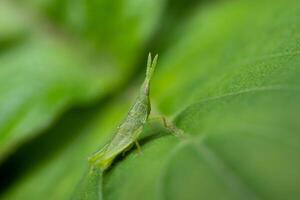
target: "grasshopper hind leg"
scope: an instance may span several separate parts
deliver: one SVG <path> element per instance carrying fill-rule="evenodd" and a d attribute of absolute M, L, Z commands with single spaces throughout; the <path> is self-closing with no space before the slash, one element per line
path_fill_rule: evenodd
<path fill-rule="evenodd" d="M 139 154 L 143 153 L 142 152 L 142 150 L 140 145 L 137 140 L 135 140 L 135 144 L 137 148 Z"/>
<path fill-rule="evenodd" d="M 122 151 L 122 156 L 126 156 L 125 155 L 133 146 L 135 144 L 137 148 L 138 152 L 139 153 L 143 152 L 142 151 L 141 147 L 137 140 L 136 141 L 135 139 L 134 144 L 129 145 L 126 149 L 124 149 L 123 153 Z"/>
<path fill-rule="evenodd" d="M 130 145 L 123 150 L 122 152 L 122 156 L 126 156 L 124 155 L 132 148 L 133 144 Z"/>

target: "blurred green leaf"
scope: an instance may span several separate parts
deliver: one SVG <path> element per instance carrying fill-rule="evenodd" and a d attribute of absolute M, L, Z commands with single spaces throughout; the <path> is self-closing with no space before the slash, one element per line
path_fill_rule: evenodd
<path fill-rule="evenodd" d="M 85 45 L 92 48 L 96 48 L 98 52 L 100 52 L 104 58 L 108 58 L 114 62 L 123 69 L 122 74 L 128 73 L 128 68 L 135 64 L 137 56 L 144 56 L 144 53 L 148 53 L 144 48 L 158 25 L 159 19 L 164 8 L 165 0 L 131 0 L 127 1 L 121 0 L 114 0 L 113 2 L 108 0 L 77 0 L 73 1 L 65 0 L 20 0 L 20 5 L 26 7 L 29 11 L 33 9 L 39 13 L 37 16 L 43 16 L 50 20 L 58 28 L 62 29 L 67 32 L 72 34 L 73 37 L 80 38 Z"/>
<path fill-rule="evenodd" d="M 17 12 L 11 5 L 4 1 L 2 3 L 1 1 L 0 12 L 0 51 L 2 47 L 3 49 L 4 44 L 11 41 L 15 40 L 22 35 L 26 33 L 26 31 L 29 27 L 27 26 L 25 21 Z"/>
<path fill-rule="evenodd" d="M 133 72 L 134 63 L 138 57 L 136 54 L 155 28 L 155 22 L 161 10 L 153 8 L 153 1 L 149 1 L 148 5 L 143 5 L 143 9 L 140 9 L 142 3 L 127 5 L 119 3 L 121 7 L 114 8 L 115 4 L 108 1 L 102 1 L 105 5 L 113 7 L 109 11 L 120 13 L 121 16 L 115 16 L 119 23 L 112 23 L 106 22 L 107 16 L 94 11 L 95 19 L 89 19 L 101 27 L 91 30 L 95 36 L 103 39 L 95 43 L 102 45 L 102 49 L 93 47 L 89 44 L 95 41 L 86 41 L 87 35 L 76 34 L 79 30 L 71 29 L 62 31 L 54 21 L 46 20 L 48 16 L 38 17 L 39 13 L 31 3 L 25 4 L 13 1 L 1 1 L 0 40 L 0 80 L 1 84 L 0 91 L 1 96 L 0 105 L 0 161 L 4 159 L 9 153 L 14 151 L 20 144 L 40 133 L 46 128 L 67 109 L 74 105 L 90 101 L 97 97 L 98 100 L 110 94 L 121 86 Z M 98 34 L 98 29 L 114 31 L 118 30 L 119 38 L 109 34 L 105 35 L 105 38 Z M 92 1 L 82 1 L 93 8 Z M 149 20 L 149 9 L 154 9 Z M 106 49 L 112 45 L 113 53 Z M 134 31 L 134 35 L 125 31 Z M 121 30 L 119 22 L 124 26 Z M 141 12 L 144 8 L 148 12 Z M 76 10 L 69 10 L 74 14 Z"/>
<path fill-rule="evenodd" d="M 16 47 L 5 52 L 0 55 L 0 80 L 1 84 L 0 91 L 1 95 L 0 106 L 0 154 L 1 160 L 10 151 L 24 141 L 32 137 L 48 126 L 62 112 L 72 105 L 84 102 L 97 96 L 102 96 L 112 85 L 115 81 L 111 72 L 102 68 L 101 70 L 94 67 L 74 52 L 48 37 L 29 39 Z M 107 75 L 101 78 L 101 73 L 106 73 Z"/>
<path fill-rule="evenodd" d="M 300 6 L 297 0 L 278 0 L 248 1 L 219 2 L 200 7 L 182 28 L 180 33 L 176 33 L 171 47 L 165 52 L 161 53 L 152 90 L 154 103 L 158 110 L 173 119 L 174 123 L 188 135 L 188 139 L 179 139 L 171 135 L 145 140 L 142 154 L 133 151 L 116 161 L 110 170 L 103 175 L 103 199 L 185 199 L 213 199 L 282 199 L 295 200 L 300 198 L 300 181 L 299 136 L 300 68 L 300 34 Z M 93 184 L 85 184 L 97 182 L 98 173 L 94 176 L 84 176 L 88 171 L 86 158 L 92 152 L 105 143 L 114 132 L 118 124 L 125 115 L 130 103 L 123 95 L 118 95 L 115 100 L 82 113 L 78 111 L 66 117 L 50 131 L 56 135 L 52 140 L 69 132 L 74 133 L 68 143 L 55 150 L 14 183 L 2 197 L 6 199 L 68 199 L 73 195 L 88 194 L 92 195 L 101 190 Z M 32 150 L 28 150 L 27 155 L 39 148 L 39 144 Z M 152 130 L 151 132 L 158 134 L 165 131 Z M 86 191 L 82 185 L 88 186 Z"/>

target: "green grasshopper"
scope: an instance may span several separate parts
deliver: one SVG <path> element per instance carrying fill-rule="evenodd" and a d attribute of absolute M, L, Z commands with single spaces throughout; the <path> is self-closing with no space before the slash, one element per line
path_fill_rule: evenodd
<path fill-rule="evenodd" d="M 150 86 L 150 82 L 157 63 L 158 54 L 157 54 L 152 61 L 151 54 L 149 54 L 147 62 L 147 66 L 146 77 L 140 89 L 139 94 L 134 104 L 131 108 L 126 118 L 123 123 L 119 126 L 115 135 L 110 142 L 97 152 L 89 158 L 89 162 L 103 170 L 103 171 L 109 167 L 116 156 L 125 151 L 129 149 L 135 143 L 140 150 L 137 140 L 143 129 L 148 119 L 151 109 L 149 94 Z"/>

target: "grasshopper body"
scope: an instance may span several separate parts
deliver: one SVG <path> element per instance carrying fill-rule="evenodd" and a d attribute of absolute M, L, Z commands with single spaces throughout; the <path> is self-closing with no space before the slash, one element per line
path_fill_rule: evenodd
<path fill-rule="evenodd" d="M 115 135 L 110 142 L 88 159 L 92 164 L 97 166 L 104 170 L 108 168 L 111 164 L 114 158 L 121 153 L 131 147 L 134 143 L 138 144 L 137 140 L 139 136 L 142 131 L 145 124 L 146 123 L 151 110 L 151 106 L 149 97 L 150 83 L 157 61 L 157 54 L 152 61 L 151 54 L 149 54 L 147 64 L 147 68 L 146 77 L 144 82 L 140 89 L 139 94 L 134 104 L 131 108 L 126 118 L 123 123 L 119 126 Z"/>

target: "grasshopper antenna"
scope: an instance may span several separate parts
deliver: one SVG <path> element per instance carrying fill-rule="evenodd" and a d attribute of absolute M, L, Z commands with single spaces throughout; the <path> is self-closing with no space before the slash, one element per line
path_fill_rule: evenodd
<path fill-rule="evenodd" d="M 146 79 L 148 83 L 151 79 L 157 63 L 158 55 L 157 53 L 154 58 L 153 57 L 153 61 L 152 58 L 151 53 L 149 53 L 147 63 L 146 78 Z"/>

